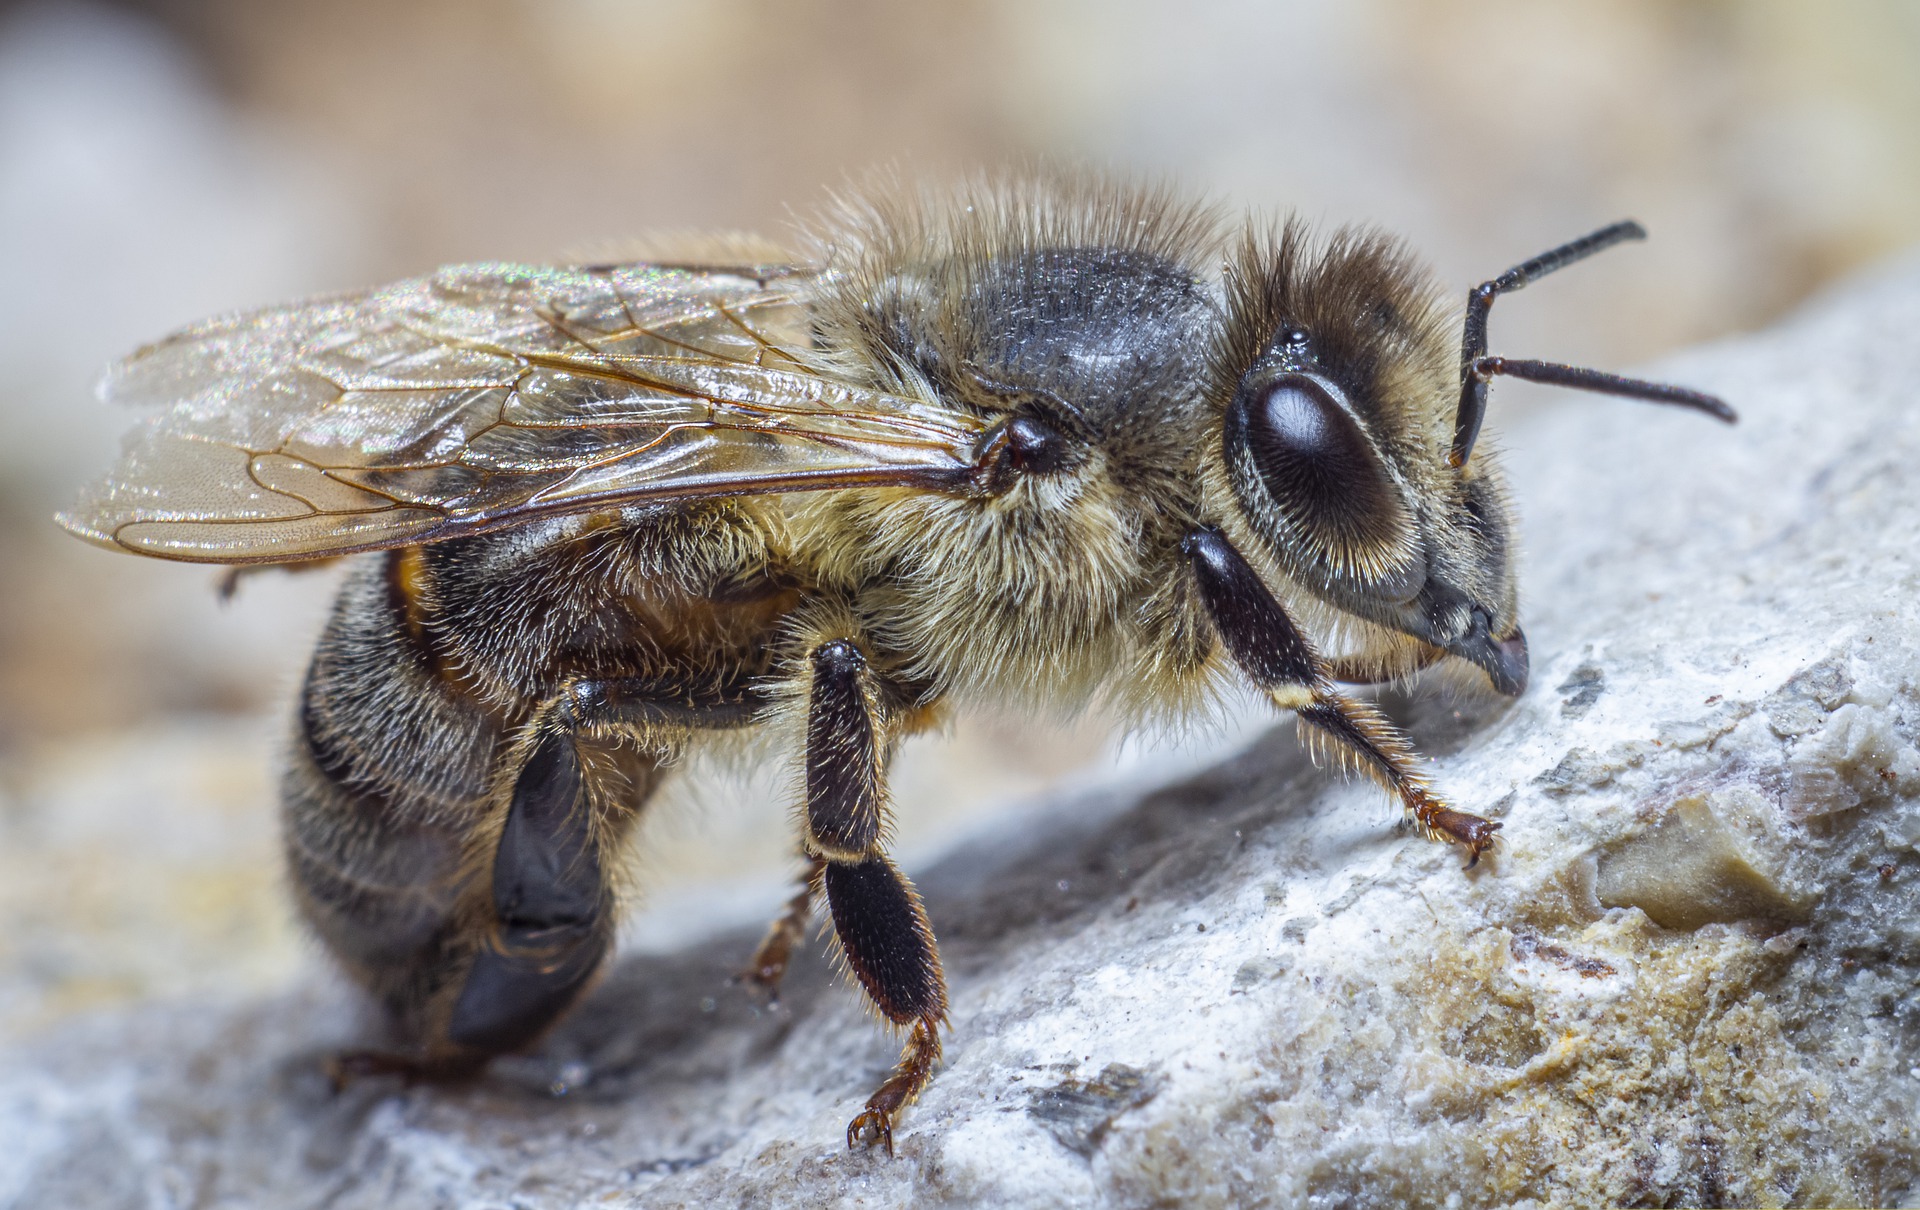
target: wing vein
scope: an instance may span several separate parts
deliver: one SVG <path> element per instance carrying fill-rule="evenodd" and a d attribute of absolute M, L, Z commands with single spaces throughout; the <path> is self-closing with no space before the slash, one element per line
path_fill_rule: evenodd
<path fill-rule="evenodd" d="M 944 492 L 980 491 L 984 419 L 959 407 L 872 390 L 812 367 L 804 355 L 819 272 L 809 268 L 631 264 L 601 267 L 461 265 L 382 288 L 209 320 L 148 345 L 111 371 L 107 395 L 164 409 L 131 439 L 125 461 L 61 519 L 76 534 L 141 554 L 226 563 L 292 562 L 483 533 L 534 519 L 636 503 L 807 490 L 893 486 Z"/>

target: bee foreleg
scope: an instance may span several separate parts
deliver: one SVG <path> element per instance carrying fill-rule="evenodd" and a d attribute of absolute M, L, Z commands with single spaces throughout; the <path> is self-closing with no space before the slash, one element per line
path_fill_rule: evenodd
<path fill-rule="evenodd" d="M 1342 761 L 1369 775 L 1398 797 L 1428 835 L 1465 845 L 1471 867 L 1494 842 L 1500 824 L 1448 807 L 1415 766 L 1415 751 L 1396 727 L 1373 707 L 1344 698 L 1332 685 L 1328 669 L 1257 573 L 1218 531 L 1207 529 L 1190 534 L 1184 544 L 1204 606 L 1231 658 L 1278 706 L 1294 711 L 1307 735 L 1331 742 Z"/>
<path fill-rule="evenodd" d="M 1403 734 L 1373 706 L 1344 698 L 1328 688 L 1317 693 L 1313 702 L 1295 712 L 1303 728 L 1332 741 L 1353 765 L 1400 798 L 1427 836 L 1461 844 L 1467 849 L 1469 869 L 1495 844 L 1500 823 L 1448 807 L 1414 765 L 1415 751 Z"/>
<path fill-rule="evenodd" d="M 918 895 L 883 853 L 885 744 L 876 678 L 856 645 L 843 639 L 820 644 L 812 653 L 805 764 L 807 848 L 820 862 L 820 879 L 844 961 L 876 1007 L 892 1024 L 912 1027 L 901 1061 L 848 1126 L 849 1146 L 862 1138 L 884 1144 L 891 1155 L 893 1117 L 923 1091 L 940 1056 L 939 1029 L 947 1010 L 945 986 L 935 940 Z"/>

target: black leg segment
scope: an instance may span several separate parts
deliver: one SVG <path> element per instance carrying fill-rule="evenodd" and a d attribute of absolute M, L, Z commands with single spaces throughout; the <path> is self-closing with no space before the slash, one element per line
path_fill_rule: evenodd
<path fill-rule="evenodd" d="M 1495 841 L 1497 823 L 1454 810 L 1436 795 L 1417 768 L 1413 748 L 1393 725 L 1373 707 L 1346 699 L 1334 689 L 1325 666 L 1255 570 L 1219 531 L 1201 528 L 1184 539 L 1183 550 L 1191 564 L 1200 598 L 1232 660 L 1281 708 L 1295 711 L 1307 739 L 1327 745 L 1342 763 L 1373 778 L 1400 800 L 1428 834 L 1465 845 L 1471 866 Z"/>
<path fill-rule="evenodd" d="M 885 857 L 876 856 L 855 864 L 830 863 L 825 867 L 824 884 L 836 932 L 848 965 L 881 1012 L 895 1024 L 912 1026 L 899 1063 L 847 1127 L 848 1145 L 880 1143 L 893 1155 L 893 1118 L 924 1090 L 941 1055 L 939 1030 L 947 1011 L 944 978 L 931 929 L 916 893 Z"/>
<path fill-rule="evenodd" d="M 945 1015 L 945 990 L 932 932 L 916 894 L 885 856 L 874 856 L 858 863 L 828 863 L 824 873 L 825 890 L 836 933 L 850 969 L 883 1014 L 898 1024 Z"/>
<path fill-rule="evenodd" d="M 1270 691 L 1283 686 L 1311 686 L 1319 676 L 1314 654 L 1292 621 L 1255 572 L 1217 529 L 1201 529 L 1188 536 L 1182 546 L 1191 562 L 1202 601 L 1231 657 L 1260 688 Z"/>
<path fill-rule="evenodd" d="M 554 722 L 564 728 L 665 726 L 671 728 L 729 729 L 750 726 L 768 702 L 751 682 L 701 683 L 629 677 L 578 680 L 571 683 L 554 704 Z"/>
<path fill-rule="evenodd" d="M 477 953 L 448 1024 L 448 1039 L 461 1046 L 494 1054 L 526 1046 L 571 1005 L 608 951 L 610 936 L 610 904 L 580 762 L 571 735 L 556 730 L 542 737 L 519 774 L 493 863 L 491 895 L 497 926 L 492 942 Z"/>
<path fill-rule="evenodd" d="M 812 655 L 813 675 L 809 703 L 805 767 L 808 830 L 815 849 L 836 858 L 862 856 L 879 842 L 883 817 L 880 740 L 866 685 L 868 674 L 865 659 L 851 642 L 836 640 L 821 645 Z"/>

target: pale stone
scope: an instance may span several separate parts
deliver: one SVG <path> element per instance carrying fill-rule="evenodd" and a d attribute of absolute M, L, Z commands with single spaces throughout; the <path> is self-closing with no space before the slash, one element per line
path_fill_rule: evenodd
<path fill-rule="evenodd" d="M 756 938 L 745 926 L 701 938 L 699 923 L 622 961 L 546 1047 L 465 1088 L 407 1090 L 371 1081 L 331 1095 L 316 1057 L 362 1035 L 353 1000 L 314 966 L 273 993 L 212 993 L 103 1011 L 11 1042 L 0 1058 L 0 1205 L 624 1206 L 1920 1204 L 1920 560 L 1920 265 L 1850 288 L 1781 329 L 1674 358 L 1658 374 L 1724 393 L 1744 414 L 1738 429 L 1618 401 L 1571 396 L 1505 437 L 1528 542 L 1526 615 L 1536 686 L 1517 703 L 1393 694 L 1452 799 L 1503 821 L 1505 849 L 1477 870 L 1401 825 L 1369 786 L 1332 784 L 1297 753 L 1287 724 L 1204 771 L 1156 789 L 1136 776 L 994 815 L 972 840 L 915 867 L 953 976 L 947 1067 L 899 1127 L 899 1158 L 845 1148 L 844 1124 L 892 1061 L 893 1047 L 817 958 L 799 964 L 779 1013 L 759 1014 L 727 981 Z"/>
<path fill-rule="evenodd" d="M 1598 903 L 1606 907 L 1636 907 L 1667 929 L 1690 930 L 1712 923 L 1757 919 L 1788 920 L 1800 915 L 1804 905 L 1782 887 L 1777 864 L 1759 856 L 1717 813 L 1714 798 L 1692 795 L 1674 802 L 1656 824 L 1601 851 L 1596 887 Z M 1749 787 L 1742 797 L 1759 798 Z"/>

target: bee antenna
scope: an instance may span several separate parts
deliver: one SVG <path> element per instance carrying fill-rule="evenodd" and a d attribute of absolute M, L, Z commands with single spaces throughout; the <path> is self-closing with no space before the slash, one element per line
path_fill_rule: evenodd
<path fill-rule="evenodd" d="M 1496 375 L 1691 408 L 1731 423 L 1738 419 L 1734 410 L 1718 397 L 1690 389 L 1556 363 L 1488 356 L 1487 323 L 1494 298 L 1519 289 L 1535 280 L 1624 241 L 1646 239 L 1646 231 L 1638 222 L 1624 219 L 1534 257 L 1477 286 L 1469 293 L 1463 332 L 1461 393 L 1449 463 L 1457 468 L 1468 462 L 1485 414 L 1488 382 Z"/>

